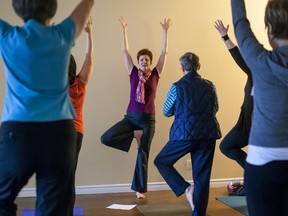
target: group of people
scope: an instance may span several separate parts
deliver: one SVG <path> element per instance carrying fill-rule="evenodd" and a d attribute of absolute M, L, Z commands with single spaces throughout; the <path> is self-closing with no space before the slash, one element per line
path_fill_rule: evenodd
<path fill-rule="evenodd" d="M 84 131 L 82 112 L 87 86 L 93 71 L 93 37 L 91 11 L 95 0 L 82 0 L 65 20 L 55 25 L 49 24 L 57 9 L 57 0 L 36 1 L 13 0 L 12 5 L 17 15 L 23 19 L 24 23 L 22 27 L 14 27 L 0 19 L 0 50 L 5 67 L 6 86 L 6 95 L 0 131 L 0 216 L 15 216 L 17 208 L 14 202 L 21 189 L 25 186 L 32 175 L 36 173 L 37 194 L 36 215 L 42 216 L 51 215 L 72 216 L 75 197 L 75 173 Z M 251 29 L 247 18 L 244 0 L 231 0 L 234 29 L 238 47 L 228 37 L 229 25 L 225 27 L 221 20 L 217 20 L 214 25 L 235 61 L 247 75 L 244 100 L 238 122 L 224 138 L 220 144 L 220 150 L 228 157 L 236 161 L 244 169 L 245 189 L 250 216 L 261 216 L 288 215 L 288 172 L 288 110 L 286 106 L 288 100 L 288 0 L 269 0 L 265 12 L 265 24 L 272 51 L 268 51 L 258 42 Z M 212 82 L 199 76 L 200 63 L 199 58 L 194 52 L 187 52 L 180 57 L 179 62 L 184 76 L 173 84 L 169 90 L 163 106 L 163 114 L 168 117 L 175 116 L 170 131 L 169 140 L 156 157 L 154 163 L 161 175 L 177 196 L 185 194 L 192 210 L 192 216 L 205 216 L 208 203 L 211 172 L 216 142 L 222 135 L 216 116 L 218 109 L 218 99 L 215 86 Z M 138 67 L 133 62 L 129 49 L 127 33 L 127 22 L 121 16 L 123 54 L 125 64 L 130 80 L 130 99 L 124 118 L 107 130 L 101 137 L 101 142 L 109 147 L 128 152 L 134 137 L 137 143 L 137 157 L 131 189 L 135 191 L 138 199 L 144 198 L 147 191 L 148 158 L 152 141 L 155 131 L 155 99 L 158 82 L 165 65 L 168 46 L 168 30 L 171 25 L 171 20 L 165 18 L 161 25 L 163 32 L 161 52 L 155 67 L 151 70 L 153 55 L 149 49 L 141 49 L 137 54 Z M 71 52 L 73 45 L 83 30 L 87 33 L 86 58 L 79 73 L 77 73 L 76 62 Z M 186 181 L 173 166 L 185 154 L 191 154 L 193 185 Z M 248 145 L 248 153 L 242 150 Z"/>

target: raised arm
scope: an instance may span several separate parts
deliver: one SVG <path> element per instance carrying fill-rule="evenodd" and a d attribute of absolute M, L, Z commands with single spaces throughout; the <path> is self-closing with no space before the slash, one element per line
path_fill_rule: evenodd
<path fill-rule="evenodd" d="M 73 11 L 69 17 L 73 20 L 74 20 L 76 27 L 76 38 L 78 38 L 87 23 L 90 13 L 94 3 L 94 0 L 81 0 L 80 2 Z"/>
<path fill-rule="evenodd" d="M 129 47 L 127 33 L 127 24 L 122 16 L 121 16 L 119 20 L 122 26 L 122 50 L 124 58 L 125 65 L 129 75 L 131 74 L 132 69 L 134 66 L 134 64 L 131 56 L 129 51 Z"/>
<path fill-rule="evenodd" d="M 87 85 L 91 77 L 93 70 L 93 60 L 94 56 L 93 37 L 93 33 L 92 20 L 91 16 L 90 16 L 86 26 L 84 29 L 87 34 L 86 51 L 86 57 L 83 64 L 79 74 L 80 81 L 81 80 L 85 86 Z"/>
<path fill-rule="evenodd" d="M 227 48 L 230 49 L 234 48 L 236 46 L 231 40 L 228 35 L 229 27 L 229 26 L 228 24 L 226 28 L 221 20 L 217 20 L 214 25 L 214 26 L 218 31 L 220 35 L 224 41 Z"/>
<path fill-rule="evenodd" d="M 171 20 L 169 17 L 168 19 L 164 18 L 164 23 L 160 22 L 161 25 L 163 30 L 163 35 L 162 42 L 161 53 L 158 61 L 156 65 L 156 68 L 158 72 L 159 75 L 159 77 L 162 72 L 164 68 L 166 60 L 166 58 L 168 50 L 168 30 L 172 23 L 171 24 Z"/>
<path fill-rule="evenodd" d="M 232 41 L 229 37 L 228 34 L 229 29 L 229 25 L 228 24 L 226 28 L 221 20 L 217 20 L 214 25 L 214 26 L 218 31 L 223 40 L 224 40 L 225 44 L 234 60 L 236 63 L 248 76 L 250 79 L 251 73 L 251 72 L 249 68 L 243 58 L 239 50 L 239 49 Z"/>

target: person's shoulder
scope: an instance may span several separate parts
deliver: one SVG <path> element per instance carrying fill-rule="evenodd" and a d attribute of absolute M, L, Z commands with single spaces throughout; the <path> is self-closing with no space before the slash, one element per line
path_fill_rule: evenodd
<path fill-rule="evenodd" d="M 58 24 L 58 26 L 63 26 L 67 28 L 72 28 L 76 29 L 76 25 L 73 19 L 69 17 L 67 17 L 67 18 L 63 20 L 63 21 Z"/>
<path fill-rule="evenodd" d="M 62 35 L 66 38 L 68 38 L 73 41 L 75 40 L 76 30 L 76 25 L 74 21 L 69 17 L 68 17 L 58 24 L 52 27 L 55 27 L 55 31 L 61 32 L 61 36 Z"/>
<path fill-rule="evenodd" d="M 155 66 L 152 70 L 152 74 L 158 77 L 159 79 L 160 77 L 160 75 L 156 67 Z"/>
<path fill-rule="evenodd" d="M 1 27 L 3 25 L 9 25 L 7 22 L 1 19 L 0 18 L 0 23 Z"/>
<path fill-rule="evenodd" d="M 201 78 L 203 81 L 210 85 L 214 85 L 212 81 L 210 80 L 205 78 Z"/>
<path fill-rule="evenodd" d="M 130 75 L 131 76 L 133 74 L 137 73 L 138 76 L 138 71 L 139 69 L 134 65 L 132 68 Z"/>
<path fill-rule="evenodd" d="M 207 88 L 214 92 L 216 89 L 216 87 L 214 83 L 210 80 L 206 79 L 202 79 L 204 82 Z"/>
<path fill-rule="evenodd" d="M 7 31 L 12 28 L 12 26 L 3 20 L 0 19 L 0 32 L 1 38 L 3 34 Z"/>

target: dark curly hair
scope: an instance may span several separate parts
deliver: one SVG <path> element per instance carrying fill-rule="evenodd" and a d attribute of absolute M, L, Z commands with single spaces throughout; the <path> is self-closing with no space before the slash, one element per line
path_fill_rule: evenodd
<path fill-rule="evenodd" d="M 144 55 L 148 55 L 150 59 L 151 63 L 153 59 L 153 55 L 152 52 L 148 49 L 140 49 L 142 50 L 138 51 L 137 56 L 137 61 L 139 61 L 140 56 Z"/>
<path fill-rule="evenodd" d="M 30 19 L 34 19 L 39 22 L 43 24 L 44 24 L 47 19 L 51 19 L 55 14 L 57 9 L 57 0 L 13 0 L 12 3 L 14 10 L 19 17 L 23 19 L 24 22 L 26 22 Z"/>
<path fill-rule="evenodd" d="M 75 59 L 73 55 L 71 53 L 70 57 L 70 61 L 68 71 L 69 79 L 69 83 L 71 86 L 74 82 L 76 75 L 77 67 Z"/>

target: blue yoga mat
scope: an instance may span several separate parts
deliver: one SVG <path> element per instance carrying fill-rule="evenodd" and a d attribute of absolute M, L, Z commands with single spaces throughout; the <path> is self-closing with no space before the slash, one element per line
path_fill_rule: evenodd
<path fill-rule="evenodd" d="M 248 216 L 248 212 L 246 198 L 245 196 L 230 196 L 228 197 L 216 197 L 216 199 L 230 207 L 239 212 L 243 214 L 244 215 Z"/>
<path fill-rule="evenodd" d="M 83 209 L 79 207 L 75 207 L 73 211 L 73 216 L 84 216 L 84 214 Z M 23 210 L 22 212 L 22 216 L 34 216 L 35 214 L 35 210 Z"/>

